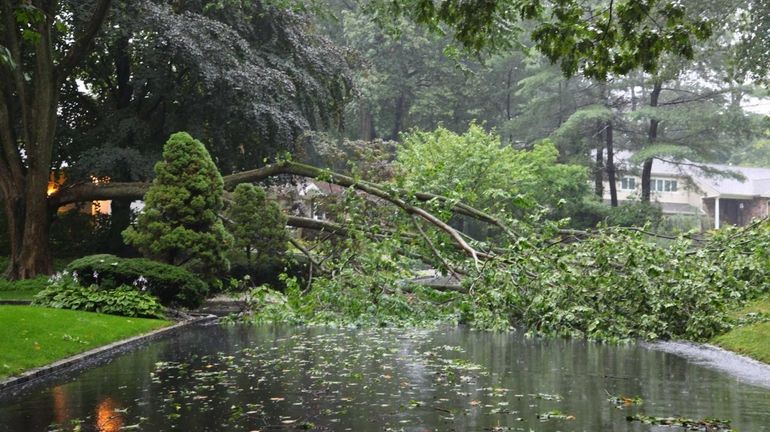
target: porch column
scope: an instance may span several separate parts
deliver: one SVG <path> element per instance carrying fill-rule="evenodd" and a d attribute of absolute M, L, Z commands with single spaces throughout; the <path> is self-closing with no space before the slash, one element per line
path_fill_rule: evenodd
<path fill-rule="evenodd" d="M 714 213 L 715 221 L 715 229 L 719 229 L 720 227 L 720 201 L 719 197 L 715 197 L 715 209 Z"/>

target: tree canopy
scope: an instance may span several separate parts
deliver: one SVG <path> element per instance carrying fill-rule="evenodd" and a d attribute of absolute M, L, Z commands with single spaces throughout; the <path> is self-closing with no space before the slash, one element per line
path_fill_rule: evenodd
<path fill-rule="evenodd" d="M 214 156 L 226 172 L 254 167 L 281 150 L 300 147 L 305 130 L 339 127 L 343 105 L 352 92 L 348 54 L 315 33 L 306 16 L 258 2 L 162 1 L 112 2 L 108 0 L 30 2 L 6 0 L 0 2 L 0 139 L 3 151 L 0 155 L 0 190 L 8 229 L 11 259 L 6 274 L 12 277 L 30 277 L 52 271 L 48 243 L 52 202 L 47 196 L 50 171 L 66 166 L 70 184 L 108 175 L 114 181 L 148 180 L 162 144 L 172 131 L 188 129 L 211 143 Z"/>
<path fill-rule="evenodd" d="M 450 31 L 459 44 L 473 52 L 494 51 L 508 48 L 522 42 L 526 22 L 534 23 L 528 39 L 552 62 L 558 62 L 563 73 L 569 76 L 579 71 L 587 77 L 603 80 L 610 74 L 626 74 L 638 68 L 650 73 L 657 72 L 662 55 L 670 54 L 692 58 L 695 41 L 710 36 L 710 23 L 687 10 L 680 2 L 662 1 L 613 0 L 587 3 L 574 0 L 551 2 L 536 0 L 475 0 L 471 1 L 449 0 L 437 4 L 430 0 L 370 1 L 366 7 L 385 24 L 392 23 L 393 17 L 406 16 L 436 32 Z"/>
<path fill-rule="evenodd" d="M 530 150 L 518 150 L 502 143 L 498 134 L 486 132 L 480 125 L 471 124 L 466 133 L 460 135 L 443 128 L 430 132 L 415 131 L 404 135 L 403 145 L 398 148 L 395 161 L 397 182 L 408 190 L 416 190 L 435 193 L 459 200 L 479 208 L 516 213 L 533 213 L 538 205 L 547 208 L 553 218 L 565 216 L 564 207 L 570 207 L 573 213 L 587 193 L 587 173 L 584 167 L 575 165 L 557 164 L 558 151 L 551 142 L 539 142 Z"/>
<path fill-rule="evenodd" d="M 584 122 L 563 140 L 554 135 L 561 161 L 585 162 L 598 132 L 609 143 L 608 127 L 614 127 L 616 140 L 631 142 L 626 147 L 641 148 L 646 124 L 649 144 L 673 137 L 675 119 L 654 108 L 629 118 L 627 104 L 635 111 L 656 93 L 663 103 L 676 103 L 678 96 L 663 85 L 676 58 L 698 58 L 702 39 L 725 26 L 693 15 L 695 4 L 662 1 L 553 2 L 508 0 L 435 3 L 421 0 L 369 1 L 343 5 L 339 2 L 199 0 L 176 2 L 164 0 L 0 1 L 0 142 L 0 189 L 9 239 L 9 277 L 29 277 L 52 270 L 47 244 L 51 221 L 59 204 L 72 199 L 75 184 L 109 176 L 110 182 L 149 181 L 161 145 L 172 131 L 187 130 L 208 143 L 214 160 L 226 174 L 256 167 L 283 151 L 311 145 L 307 131 L 340 132 L 351 124 L 348 102 L 357 95 L 358 137 L 384 136 L 394 139 L 414 125 L 430 129 L 440 120 L 457 133 L 473 118 L 496 127 L 505 143 L 527 148 L 562 127 L 565 121 L 588 105 L 605 106 L 613 115 Z M 744 29 L 762 28 L 764 17 L 752 15 L 740 35 L 747 52 L 762 52 L 759 32 Z M 343 15 L 341 35 L 323 36 L 322 15 Z M 714 115 L 725 105 L 719 101 L 700 110 L 704 127 L 727 118 Z M 47 194 L 51 171 L 66 168 L 66 182 L 59 193 Z M 120 199 L 113 204 L 116 226 L 124 226 L 131 220 L 127 201 Z M 640 81 L 596 91 L 630 73 Z M 740 90 L 730 86 L 734 106 L 740 106 Z M 751 1 L 747 10 L 761 10 L 763 0 Z M 714 143 L 725 136 L 703 129 Z M 742 56 L 757 67 L 761 57 Z M 379 37 L 397 35 L 401 29 L 405 39 Z M 573 97 L 572 88 L 589 97 Z M 677 143 L 688 141 L 686 135 L 677 135 Z M 678 77 L 692 72 L 679 67 Z M 442 46 L 446 58 L 435 55 Z M 137 187 L 121 196 L 132 197 Z M 662 131 L 659 140 L 651 130 Z M 115 187 L 110 196 L 120 198 Z"/>

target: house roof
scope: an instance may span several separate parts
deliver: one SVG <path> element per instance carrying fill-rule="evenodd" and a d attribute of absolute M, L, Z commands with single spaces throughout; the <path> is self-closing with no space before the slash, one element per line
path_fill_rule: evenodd
<path fill-rule="evenodd" d="M 297 188 L 300 196 L 306 196 L 313 197 L 317 196 L 334 195 L 342 194 L 347 188 L 334 184 L 317 180 L 310 180 L 298 183 Z"/>
<path fill-rule="evenodd" d="M 666 214 L 688 214 L 690 215 L 703 213 L 703 211 L 689 204 L 685 203 L 680 203 L 660 202 L 662 212 Z"/>
<path fill-rule="evenodd" d="M 770 197 L 770 168 L 744 167 L 731 165 L 696 163 L 685 161 L 679 164 L 654 159 L 652 169 L 652 176 L 688 177 L 708 197 L 753 197 L 757 196 Z M 622 169 L 632 169 L 637 168 L 630 160 L 632 153 L 628 151 L 621 151 L 616 153 L 617 166 Z M 739 179 L 724 175 L 708 173 L 697 167 L 702 166 L 710 170 L 735 173 L 741 175 L 745 179 Z"/>
<path fill-rule="evenodd" d="M 693 215 L 697 215 L 704 214 L 704 211 L 687 203 L 658 202 L 661 208 L 661 211 L 665 214 L 674 214 Z M 619 204 L 623 205 L 631 203 L 636 202 L 636 201 L 625 200 L 621 200 Z M 608 204 L 611 202 L 608 200 L 603 201 Z"/>

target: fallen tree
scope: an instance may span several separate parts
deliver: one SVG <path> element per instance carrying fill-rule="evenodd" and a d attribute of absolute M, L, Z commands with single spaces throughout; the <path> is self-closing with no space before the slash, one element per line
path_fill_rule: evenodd
<path fill-rule="evenodd" d="M 285 161 L 223 178 L 228 190 L 242 182 L 255 182 L 282 175 L 318 179 L 350 189 L 343 199 L 355 201 L 337 221 L 288 216 L 288 225 L 322 231 L 342 240 L 332 242 L 318 241 L 307 247 L 298 241 L 294 246 L 308 257 L 317 274 L 299 289 L 299 282 L 287 277 L 285 293 L 273 293 L 263 299 L 286 297 L 284 302 L 258 313 L 264 318 L 302 321 L 387 322 L 412 322 L 417 318 L 459 320 L 480 328 L 504 329 L 517 324 L 535 333 L 581 336 L 607 340 L 634 338 L 681 338 L 706 340 L 731 326 L 730 308 L 770 291 L 770 258 L 766 246 L 770 241 L 770 223 L 765 219 L 745 228 L 726 228 L 706 237 L 662 236 L 643 228 L 606 227 L 588 231 L 564 230 L 555 221 L 516 224 L 442 196 L 409 192 L 386 184 L 376 184 L 296 162 Z M 81 184 L 64 188 L 49 198 L 53 209 L 71 202 L 120 198 L 140 199 L 148 184 L 114 183 L 103 185 Z M 419 260 L 463 280 L 460 291 L 437 290 L 408 283 Z M 446 222 L 452 213 L 467 216 L 489 224 L 497 234 L 483 240 L 469 238 Z M 382 203 L 391 203 L 401 215 L 386 222 Z M 361 194 L 377 197 L 376 201 L 360 199 Z M 652 240 L 668 241 L 664 247 Z"/>
<path fill-rule="evenodd" d="M 357 179 L 324 169 L 291 161 L 282 161 L 259 168 L 223 177 L 225 188 L 230 191 L 239 183 L 251 183 L 282 175 L 289 175 L 321 180 L 344 187 L 352 188 L 386 201 L 401 209 L 408 214 L 419 217 L 449 235 L 458 247 L 474 259 L 477 266 L 480 259 L 486 259 L 492 256 L 489 252 L 477 250 L 464 238 L 463 234 L 427 210 L 411 203 L 410 198 L 422 203 L 433 201 L 444 203 L 455 213 L 471 217 L 499 228 L 507 235 L 513 238 L 514 234 L 510 228 L 496 217 L 482 211 L 443 196 L 426 193 L 414 193 Z M 119 199 L 142 199 L 151 183 L 136 183 L 116 182 L 104 184 L 81 183 L 60 189 L 48 199 L 51 210 L 71 203 L 89 201 Z M 287 222 L 291 226 L 315 229 L 319 228 L 341 233 L 345 228 L 337 224 L 293 218 Z"/>

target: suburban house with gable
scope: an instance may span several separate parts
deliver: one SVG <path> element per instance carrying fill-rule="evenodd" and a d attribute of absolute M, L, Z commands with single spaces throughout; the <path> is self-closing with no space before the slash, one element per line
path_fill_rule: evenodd
<path fill-rule="evenodd" d="M 718 228 L 726 224 L 741 226 L 747 225 L 753 219 L 767 217 L 770 211 L 770 168 L 743 167 L 727 165 L 686 163 L 676 164 L 654 159 L 651 175 L 651 200 L 659 204 L 664 215 L 681 215 L 697 217 L 704 222 L 704 228 Z M 633 167 L 629 161 L 632 153 L 625 151 L 616 153 L 617 183 L 617 193 L 620 203 L 639 199 L 641 192 L 641 180 L 638 167 Z M 729 176 L 707 174 L 695 165 L 707 167 L 710 171 L 731 172 L 744 178 L 740 179 Z M 609 201 L 609 186 L 605 181 L 603 199 Z"/>

